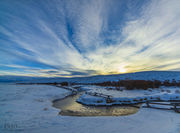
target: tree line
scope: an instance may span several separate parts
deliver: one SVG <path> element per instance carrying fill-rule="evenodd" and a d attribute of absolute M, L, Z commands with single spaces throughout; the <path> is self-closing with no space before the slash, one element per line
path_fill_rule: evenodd
<path fill-rule="evenodd" d="M 111 86 L 120 87 L 124 87 L 129 90 L 136 89 L 145 89 L 145 90 L 149 88 L 159 88 L 161 86 L 180 86 L 180 81 L 176 81 L 174 78 L 171 82 L 168 80 L 163 81 L 155 80 L 151 81 L 153 80 L 126 80 L 112 81 L 108 81 L 100 83 L 95 83 L 92 85 L 105 86 Z"/>

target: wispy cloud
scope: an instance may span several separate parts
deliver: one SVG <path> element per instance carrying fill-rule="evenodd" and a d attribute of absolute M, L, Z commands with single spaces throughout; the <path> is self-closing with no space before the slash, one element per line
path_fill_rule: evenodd
<path fill-rule="evenodd" d="M 98 74 L 119 73 L 125 71 L 129 72 L 147 70 L 180 70 L 180 37 L 180 9 L 180 0 L 138 1 L 130 0 L 126 1 L 116 0 L 109 1 L 103 0 L 94 0 L 90 1 L 78 0 L 63 1 L 53 0 L 34 0 L 30 1 L 16 0 L 1 0 L 0 7 L 0 62 L 1 74 L 18 74 L 44 76 L 70 76 L 93 75 Z"/>

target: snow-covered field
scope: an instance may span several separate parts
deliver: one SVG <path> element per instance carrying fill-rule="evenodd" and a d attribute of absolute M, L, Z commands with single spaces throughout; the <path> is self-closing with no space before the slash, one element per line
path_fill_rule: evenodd
<path fill-rule="evenodd" d="M 52 100 L 59 98 L 62 98 L 70 94 L 70 92 L 66 90 L 62 89 L 58 87 L 42 85 L 10 85 L 4 84 L 0 86 L 0 133 L 48 133 L 56 132 L 63 133 L 180 133 L 180 114 L 176 113 L 173 111 L 169 111 L 150 109 L 141 108 L 139 112 L 133 115 L 128 116 L 110 117 L 80 117 L 62 116 L 58 116 L 59 110 L 52 107 Z M 133 95 L 138 92 L 133 92 L 132 96 Z"/>
<path fill-rule="evenodd" d="M 175 100 L 180 100 L 180 88 L 178 87 L 165 87 L 163 86 L 159 88 L 154 89 L 150 88 L 147 90 L 127 90 L 123 89 L 120 91 L 113 89 L 113 87 L 109 87 L 91 86 L 86 86 L 85 89 L 87 89 L 87 90 L 86 94 L 83 94 L 77 101 L 83 104 L 88 105 L 118 105 L 129 104 L 140 103 L 145 102 L 150 100 L 153 101 L 160 100 L 164 101 Z M 98 95 L 110 96 L 110 99 L 113 101 L 109 103 L 106 102 L 106 98 L 108 97 L 102 97 Z M 107 88 L 111 88 L 110 90 Z"/>
<path fill-rule="evenodd" d="M 178 71 L 145 71 L 143 72 L 139 72 L 122 74 L 112 75 L 101 75 L 86 77 L 77 77 L 71 78 L 53 77 L 46 78 L 48 77 L 32 77 L 14 76 L 1 76 L 0 74 L 0 82 L 7 82 L 7 81 L 11 82 L 36 83 L 45 83 L 62 82 L 66 81 L 68 82 L 85 83 L 96 83 L 108 81 L 113 81 L 129 79 L 136 80 L 158 80 L 162 81 L 167 80 L 173 81 L 171 80 L 176 79 L 176 81 L 179 81 L 180 79 L 180 72 Z"/>

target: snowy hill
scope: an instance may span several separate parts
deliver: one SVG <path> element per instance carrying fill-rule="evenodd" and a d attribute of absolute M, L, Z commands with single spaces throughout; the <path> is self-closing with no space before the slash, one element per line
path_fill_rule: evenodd
<path fill-rule="evenodd" d="M 114 81 L 127 79 L 138 80 L 161 80 L 159 81 L 169 80 L 176 79 L 174 80 L 179 81 L 180 79 L 180 71 L 145 71 L 143 72 L 129 73 L 125 74 L 107 75 L 100 75 L 88 77 L 75 77 L 71 78 L 57 77 L 34 77 L 16 76 L 0 76 L 0 82 L 16 82 L 33 83 L 45 83 L 62 82 L 66 81 L 68 82 L 85 83 L 94 83 L 108 81 Z"/>

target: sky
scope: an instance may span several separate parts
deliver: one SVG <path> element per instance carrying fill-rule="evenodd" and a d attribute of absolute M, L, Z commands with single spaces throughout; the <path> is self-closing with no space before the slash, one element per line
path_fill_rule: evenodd
<path fill-rule="evenodd" d="M 143 71 L 160 70 L 165 70 L 180 71 L 180 0 L 0 0 L 0 75 L 12 75 L 35 76 L 59 77 L 87 76 L 105 74 L 116 74 Z"/>

